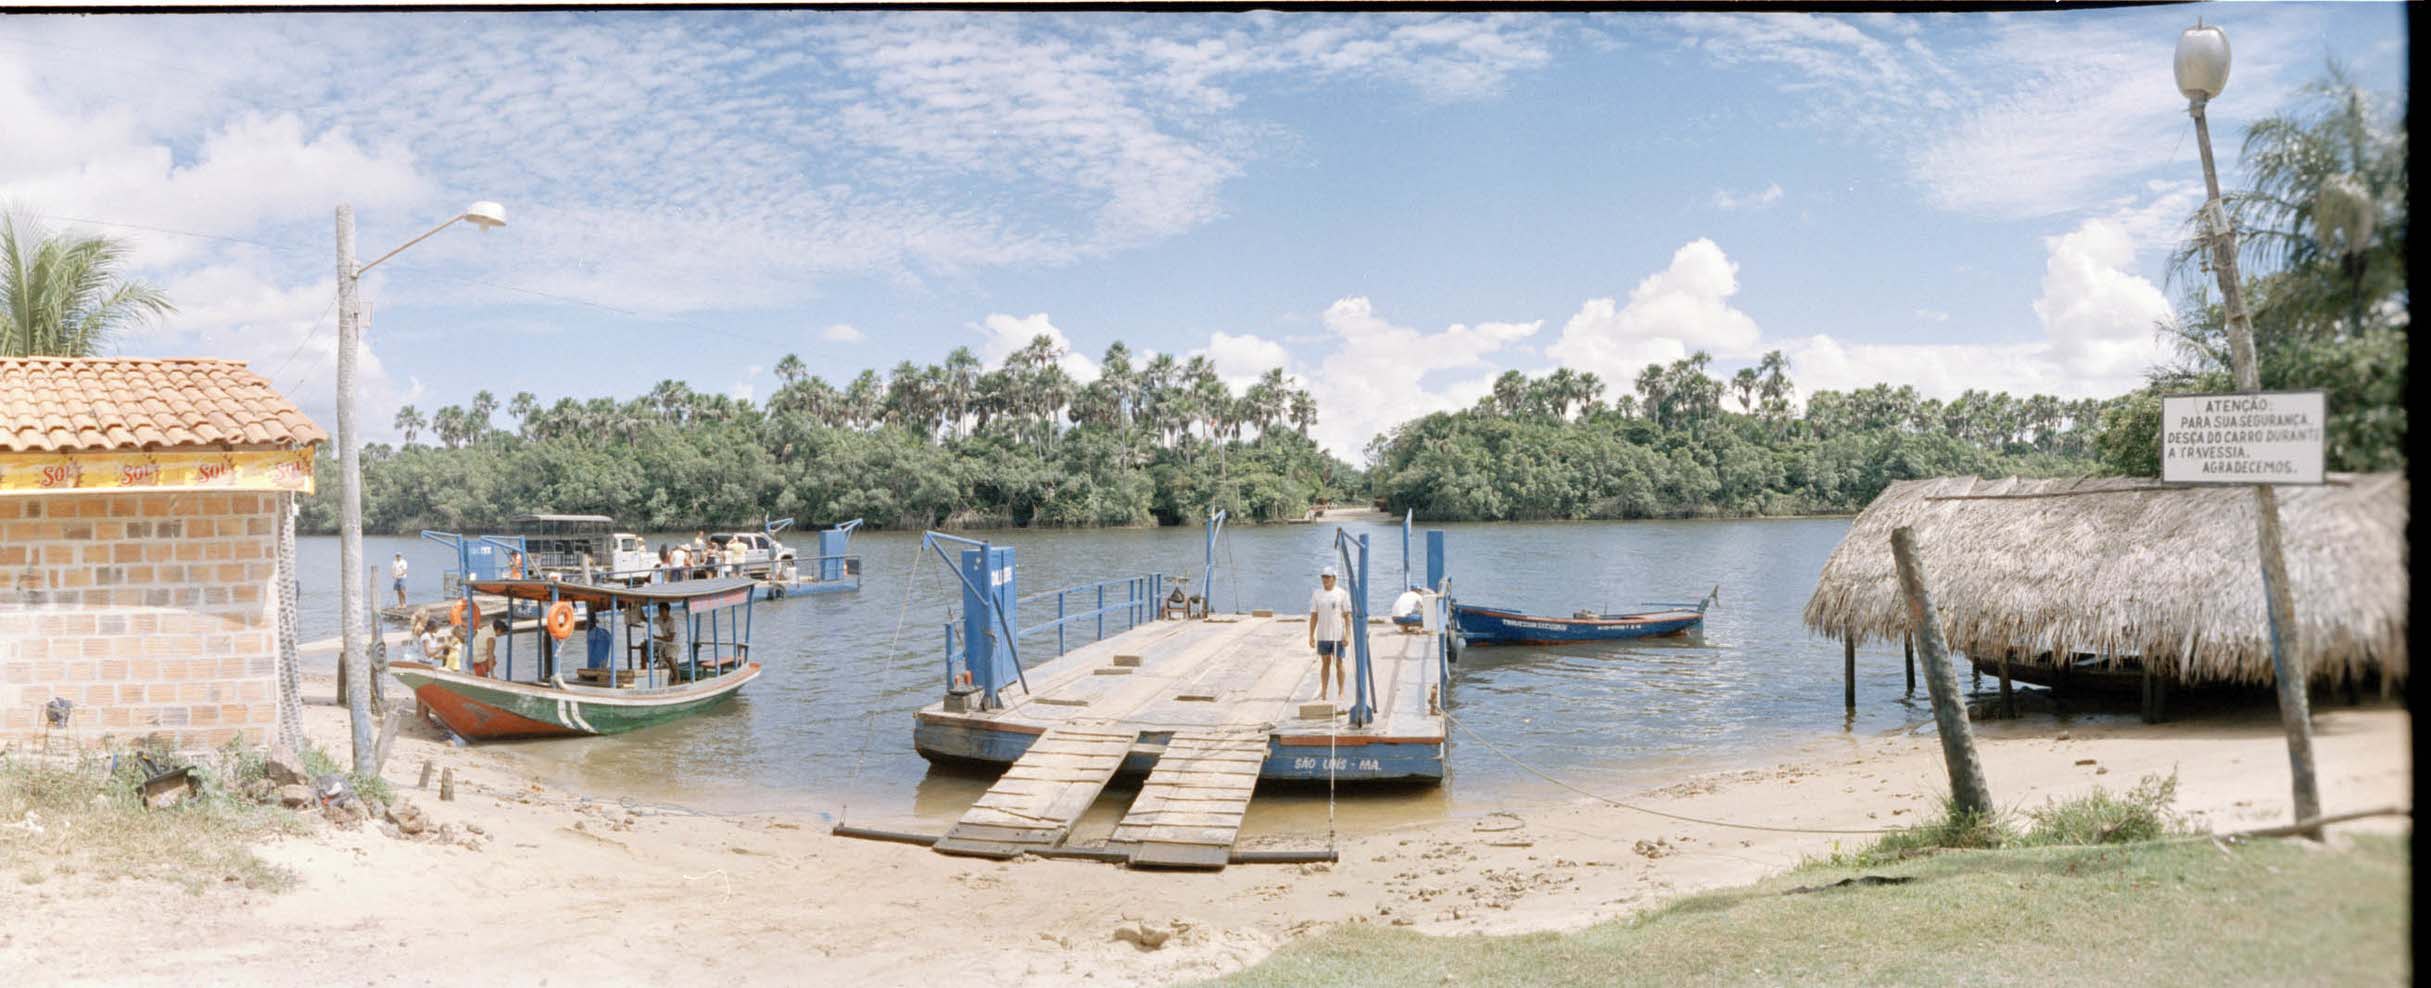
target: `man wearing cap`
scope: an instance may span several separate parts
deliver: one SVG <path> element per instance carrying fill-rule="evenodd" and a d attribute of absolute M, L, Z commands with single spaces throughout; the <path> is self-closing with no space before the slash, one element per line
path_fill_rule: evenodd
<path fill-rule="evenodd" d="M 1321 587 L 1313 592 L 1310 604 L 1309 641 L 1320 657 L 1319 700 L 1330 698 L 1327 688 L 1330 675 L 1333 691 L 1343 691 L 1348 657 L 1345 645 L 1350 621 L 1351 602 L 1346 590 L 1337 586 L 1337 572 L 1328 565 L 1320 572 Z"/>

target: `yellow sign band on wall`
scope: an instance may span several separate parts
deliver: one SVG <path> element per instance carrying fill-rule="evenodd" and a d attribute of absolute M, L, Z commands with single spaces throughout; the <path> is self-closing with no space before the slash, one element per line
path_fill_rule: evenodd
<path fill-rule="evenodd" d="M 0 496 L 62 493 L 72 491 L 178 491 L 209 490 L 314 493 L 314 449 L 308 447 L 295 450 L 257 451 L 144 451 L 64 454 L 0 453 Z"/>

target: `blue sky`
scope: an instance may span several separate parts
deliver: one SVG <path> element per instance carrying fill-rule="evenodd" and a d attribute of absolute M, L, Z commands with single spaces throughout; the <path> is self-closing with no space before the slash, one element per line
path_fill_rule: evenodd
<path fill-rule="evenodd" d="M 1401 418 L 1468 403 L 1502 370 L 1592 369 L 1621 389 L 1640 365 L 1704 348 L 1724 371 L 1780 348 L 1803 391 L 1887 381 L 1946 396 L 1970 386 L 2097 396 L 2125 389 L 2162 353 L 2150 327 L 2168 311 L 2163 256 L 2201 191 L 2191 128 L 2169 78 L 2170 52 L 2193 7 L 2000 14 L 1029 15 L 773 13 L 7 17 L 0 33 L 0 200 L 135 241 L 137 267 L 180 302 L 180 316 L 121 342 L 129 355 L 206 353 L 246 357 L 326 422 L 333 386 L 331 207 L 354 202 L 367 259 L 481 198 L 506 204 L 508 228 L 449 231 L 376 272 L 363 408 L 382 436 L 397 405 L 462 403 L 474 392 L 631 396 L 670 376 L 702 389 L 765 397 L 777 358 L 794 351 L 831 380 L 968 345 L 992 358 L 1043 330 L 1069 341 L 1082 376 L 1108 343 L 1214 358 L 1235 379 L 1279 363 L 1320 394 L 1320 438 L 1346 456 Z M 2238 62 L 2213 119 L 2227 163 L 2244 122 L 2286 103 L 2332 54 L 2393 100 L 2403 91 L 2404 12 L 2393 5 L 2254 5 L 2204 8 L 2231 36 Z"/>

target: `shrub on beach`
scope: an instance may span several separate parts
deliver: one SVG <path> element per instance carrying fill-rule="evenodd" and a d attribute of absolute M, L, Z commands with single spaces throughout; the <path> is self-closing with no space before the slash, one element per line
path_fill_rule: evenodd
<path fill-rule="evenodd" d="M 2122 795 L 2098 787 L 2079 797 L 2052 800 L 2023 814 L 2025 829 L 2019 830 L 2010 814 L 2002 812 L 1974 813 L 1962 811 L 1950 797 L 1944 796 L 1939 816 L 1912 827 L 1888 833 L 1870 845 L 1851 851 L 1834 850 L 1831 855 L 1805 863 L 1813 867 L 1862 868 L 1892 863 L 1940 851 L 2138 843 L 2183 832 L 2183 822 L 2171 808 L 2176 796 L 2176 773 L 2146 776 Z"/>
<path fill-rule="evenodd" d="M 2043 807 L 2026 812 L 2031 825 L 2017 841 L 2018 846 L 2083 845 L 2131 843 L 2157 839 L 2183 830 L 2180 819 L 2171 808 L 2176 794 L 2177 778 L 2174 772 L 2166 776 L 2148 775 L 2120 796 L 2099 788 L 2079 798 L 2050 801 Z"/>
<path fill-rule="evenodd" d="M 247 781 L 261 777 L 261 754 L 233 747 L 194 764 L 197 790 L 172 808 L 146 809 L 137 791 L 146 774 L 133 750 L 82 753 L 71 759 L 0 753 L 0 867 L 25 885 L 39 884 L 52 876 L 83 872 L 106 878 L 156 879 L 182 885 L 192 893 L 225 883 L 272 891 L 291 886 L 294 877 L 253 854 L 253 844 L 266 837 L 302 831 L 306 826 L 294 814 L 256 803 L 239 792 Z"/>

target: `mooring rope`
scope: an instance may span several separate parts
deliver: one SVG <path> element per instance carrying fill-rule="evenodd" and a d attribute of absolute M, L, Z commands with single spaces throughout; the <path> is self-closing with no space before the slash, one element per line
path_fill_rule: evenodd
<path fill-rule="evenodd" d="M 1328 849 L 1335 852 L 1338 859 L 1338 835 L 1336 823 L 1336 769 L 1338 764 L 1337 745 L 1339 728 L 1329 722 L 1328 775 Z M 1320 673 L 1322 683 L 1322 667 Z"/>
<path fill-rule="evenodd" d="M 1837 829 L 1827 828 L 1789 827 L 1739 823 L 1701 818 L 1658 810 L 1625 802 L 1579 787 L 1524 762 L 1454 718 L 1446 708 L 1444 714 L 1445 720 L 1469 738 L 1478 742 L 1523 771 L 1565 789 L 1617 807 L 1684 822 L 1725 828 L 1784 833 L 1855 835 L 1879 835 L 1901 832 L 1902 828 Z"/>
<path fill-rule="evenodd" d="M 898 621 L 884 656 L 889 661 L 899 653 L 900 640 L 908 617 L 908 608 L 917 591 L 924 547 L 923 542 L 914 542 L 907 570 L 907 584 L 898 615 Z M 864 710 L 864 738 L 855 758 L 853 771 L 850 777 L 851 787 L 857 787 L 866 755 L 874 736 L 875 704 Z M 849 792 L 839 808 L 838 823 L 842 825 L 849 820 Z"/>

